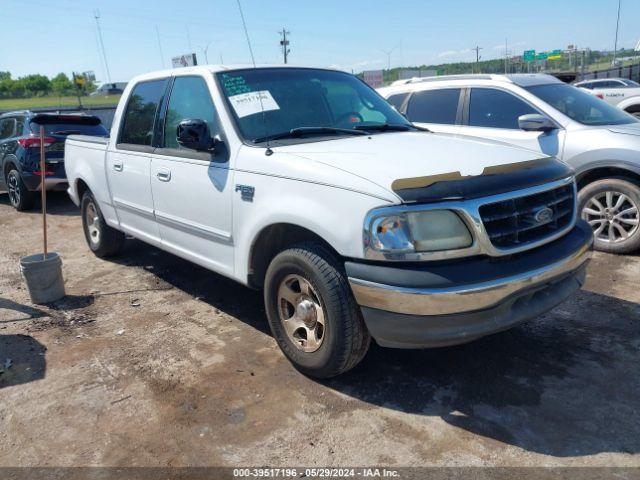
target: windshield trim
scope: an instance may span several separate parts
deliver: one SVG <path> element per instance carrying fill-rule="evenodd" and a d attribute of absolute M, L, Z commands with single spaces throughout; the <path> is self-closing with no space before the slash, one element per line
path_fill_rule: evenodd
<path fill-rule="evenodd" d="M 211 72 L 219 94 L 221 96 L 225 111 L 231 122 L 235 134 L 239 141 L 244 145 L 253 148 L 258 148 L 263 149 L 266 145 L 277 143 L 279 147 L 291 144 L 310 143 L 315 143 L 319 142 L 345 139 L 346 135 L 339 135 L 331 134 L 327 137 L 313 136 L 288 139 L 273 140 L 262 142 L 257 144 L 243 136 L 238 122 L 238 118 L 235 114 L 228 96 L 224 93 L 224 89 L 221 80 L 221 75 L 225 73 L 233 73 L 260 70 L 271 70 L 275 69 L 288 70 L 303 70 L 329 72 L 343 74 L 354 78 L 363 84 L 378 96 L 382 100 L 387 103 L 386 99 L 376 90 L 370 86 L 362 79 L 354 75 L 344 71 L 335 69 L 316 67 L 290 67 L 268 66 L 262 67 L 259 66 L 255 67 L 247 67 Z M 402 133 L 392 130 L 368 132 L 369 136 L 388 133 Z M 415 125 L 406 118 L 407 126 L 413 127 L 417 131 L 422 131 L 423 129 Z"/>

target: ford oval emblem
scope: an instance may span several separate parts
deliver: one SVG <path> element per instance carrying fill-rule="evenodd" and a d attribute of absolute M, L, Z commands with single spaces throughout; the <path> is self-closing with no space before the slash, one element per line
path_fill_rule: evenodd
<path fill-rule="evenodd" d="M 536 212 L 534 215 L 534 220 L 539 224 L 543 224 L 551 222 L 553 219 L 553 211 L 552 209 L 548 207 L 544 207 Z"/>

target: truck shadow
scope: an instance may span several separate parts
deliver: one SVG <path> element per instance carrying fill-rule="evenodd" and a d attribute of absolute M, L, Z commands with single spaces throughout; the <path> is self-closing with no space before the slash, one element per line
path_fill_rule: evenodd
<path fill-rule="evenodd" d="M 537 321 L 462 346 L 428 350 L 405 351 L 373 347 L 361 365 L 346 375 L 327 381 L 326 385 L 342 393 L 370 404 L 417 415 L 438 416 L 447 423 L 470 432 L 530 451 L 558 457 L 579 456 L 609 452 L 640 453 L 640 372 L 637 366 L 640 361 L 640 305 L 583 290 L 574 300 L 557 308 Z"/>
<path fill-rule="evenodd" d="M 298 388 L 313 398 L 319 385 L 375 406 L 419 416 L 438 417 L 450 425 L 472 433 L 529 451 L 559 457 L 579 456 L 610 452 L 640 453 L 640 305 L 604 295 L 583 291 L 572 299 L 536 321 L 466 345 L 430 350 L 397 350 L 381 348 L 374 344 L 361 364 L 341 377 L 310 384 L 301 375 Z M 122 264 L 142 267 L 162 280 L 265 334 L 270 335 L 260 292 L 254 291 L 179 258 L 136 241 L 130 241 L 123 255 L 114 261 Z"/>

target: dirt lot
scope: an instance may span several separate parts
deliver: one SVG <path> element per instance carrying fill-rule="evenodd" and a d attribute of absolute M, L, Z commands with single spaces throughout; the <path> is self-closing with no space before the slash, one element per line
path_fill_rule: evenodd
<path fill-rule="evenodd" d="M 49 307 L 31 306 L 17 266 L 20 256 L 41 251 L 38 212 L 17 214 L 10 208 L 5 194 L 0 194 L 0 369 L 0 466 L 69 466 L 302 465 L 327 466 L 382 465 L 399 466 L 424 465 L 566 466 L 587 465 L 640 466 L 640 257 L 594 256 L 586 290 L 539 320 L 465 346 L 427 351 L 396 351 L 373 347 L 360 367 L 337 379 L 318 383 L 299 374 L 286 361 L 268 332 L 260 294 L 132 239 L 121 257 L 110 262 L 95 258 L 86 248 L 77 211 L 62 193 L 52 198 L 51 244 L 63 257 L 68 297 Z"/>

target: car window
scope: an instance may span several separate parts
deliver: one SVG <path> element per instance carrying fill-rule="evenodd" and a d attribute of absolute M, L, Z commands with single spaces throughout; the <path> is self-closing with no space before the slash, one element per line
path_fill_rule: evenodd
<path fill-rule="evenodd" d="M 140 83 L 134 88 L 129 99 L 124 117 L 124 121 L 120 139 L 120 143 L 124 143 L 148 146 L 152 145 L 153 140 L 154 120 L 166 88 L 167 79 Z"/>
<path fill-rule="evenodd" d="M 205 121 L 208 125 L 211 136 L 214 136 L 219 133 L 219 128 L 217 122 L 216 110 L 213 104 L 210 92 L 205 81 L 202 77 L 187 76 L 185 77 L 177 77 L 171 90 L 171 95 L 169 100 L 165 123 L 164 136 L 164 146 L 167 148 L 184 148 L 179 145 L 177 141 L 177 129 L 178 125 L 182 120 L 189 119 L 199 119 Z"/>
<path fill-rule="evenodd" d="M 4 139 L 12 137 L 14 133 L 15 122 L 16 123 L 14 118 L 8 118 L 6 119 L 0 120 L 0 139 Z"/>
<path fill-rule="evenodd" d="M 626 86 L 631 87 L 637 88 L 640 87 L 640 85 L 639 83 L 632 80 L 624 79 L 626 80 L 622 80 L 622 81 Z"/>
<path fill-rule="evenodd" d="M 401 111 L 401 108 L 409 94 L 408 92 L 406 93 L 395 94 L 388 97 L 387 100 L 392 106 L 396 108 L 396 110 Z"/>
<path fill-rule="evenodd" d="M 65 135 L 78 134 L 96 136 L 108 136 L 108 132 L 102 124 L 94 125 L 89 125 L 80 123 L 68 122 L 61 122 L 59 123 L 48 123 L 44 125 L 45 134 L 50 135 Z M 39 134 L 40 125 L 35 121 L 31 121 L 29 125 L 32 134 Z"/>
<path fill-rule="evenodd" d="M 469 126 L 509 129 L 519 129 L 518 119 L 521 115 L 538 113 L 535 109 L 528 104 L 511 93 L 496 89 L 474 88 L 471 92 L 469 108 Z"/>
<path fill-rule="evenodd" d="M 564 84 L 548 84 L 526 87 L 528 91 L 570 118 L 585 125 L 613 125 L 628 124 L 638 122 L 632 116 L 621 110 L 578 88 Z"/>
<path fill-rule="evenodd" d="M 441 89 L 437 90 L 428 90 L 414 93 L 409 101 L 407 109 L 407 116 L 413 122 L 431 123 L 452 125 L 456 123 L 458 107 L 461 89 Z"/>
<path fill-rule="evenodd" d="M 24 117 L 20 117 L 16 119 L 16 123 L 15 134 L 16 136 L 20 136 L 23 134 L 24 130 L 25 123 L 25 119 Z"/>
<path fill-rule="evenodd" d="M 592 82 L 589 82 L 585 83 L 581 83 L 575 86 L 582 88 L 589 89 L 593 89 L 594 87 L 594 83 Z"/>

